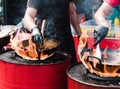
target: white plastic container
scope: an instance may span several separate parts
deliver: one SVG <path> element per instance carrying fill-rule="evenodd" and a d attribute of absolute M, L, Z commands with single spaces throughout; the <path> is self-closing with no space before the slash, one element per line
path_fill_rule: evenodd
<path fill-rule="evenodd" d="M 94 29 L 98 26 L 95 21 L 96 20 L 92 19 L 90 20 L 83 22 L 85 23 L 80 23 L 80 27 L 82 31 L 87 31 L 87 33 L 89 37 L 93 37 L 93 33 Z M 108 20 L 110 27 L 109 26 L 109 31 L 107 35 L 107 37 L 118 38 L 120 38 L 120 36 L 118 37 L 116 37 L 116 33 L 118 36 L 120 33 L 120 27 L 111 27 L 111 22 L 112 21 Z"/>
<path fill-rule="evenodd" d="M 91 19 L 91 20 L 86 21 L 82 23 L 80 23 L 80 27 L 82 31 L 87 31 L 88 36 L 93 36 L 93 32 L 95 28 L 97 25 L 95 21 L 96 20 Z"/>

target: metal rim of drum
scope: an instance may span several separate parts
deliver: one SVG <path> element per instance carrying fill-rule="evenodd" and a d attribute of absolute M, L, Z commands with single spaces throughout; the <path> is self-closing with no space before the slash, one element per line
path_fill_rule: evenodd
<path fill-rule="evenodd" d="M 56 51 L 56 53 L 63 55 L 67 58 L 64 59 L 64 61 L 62 61 L 54 63 L 44 63 L 46 64 L 40 63 L 35 63 L 33 62 L 32 64 L 32 60 L 30 63 L 25 62 L 19 63 L 21 62 L 18 63 L 17 61 L 17 63 L 13 61 L 12 62 L 7 60 L 8 61 L 1 59 L 0 60 L 1 61 L 5 61 L 11 63 L 15 64 L 13 63 L 17 64 L 26 65 L 54 65 L 65 62 L 70 60 L 72 56 L 68 53 L 66 52 L 60 51 Z M 1 51 L 0 54 L 0 55 L 6 52 L 13 51 L 12 49 L 8 49 L 8 50 Z"/>
<path fill-rule="evenodd" d="M 83 84 L 88 86 L 97 87 L 97 88 L 115 88 L 116 89 L 116 88 L 120 88 L 120 86 L 117 85 L 115 86 L 111 84 L 111 86 L 110 85 L 107 86 L 107 85 L 99 85 L 98 83 L 97 85 L 94 84 L 93 83 L 88 83 L 83 81 L 81 81 L 76 78 L 74 78 L 69 74 L 69 71 L 72 67 L 74 67 L 75 65 L 82 65 L 85 66 L 81 62 L 80 63 L 76 63 L 76 64 L 71 65 L 67 68 L 66 73 L 67 73 L 67 75 L 69 78 L 72 79 L 72 81 L 74 81 L 74 83 L 77 82 L 76 84 L 80 83 L 80 84 Z M 93 78 L 89 78 L 99 82 L 99 81 L 103 81 L 103 80 L 99 80 L 97 79 L 97 80 L 94 79 Z M 109 81 L 109 79 L 104 81 L 105 82 Z M 119 83 L 119 80 L 118 80 L 118 83 Z M 114 81 L 112 80 L 111 82 Z M 117 81 L 117 80 L 114 80 Z M 88 76 L 89 77 L 89 76 Z M 71 80 L 70 80 L 71 81 Z M 73 82 L 72 83 L 73 83 Z"/>

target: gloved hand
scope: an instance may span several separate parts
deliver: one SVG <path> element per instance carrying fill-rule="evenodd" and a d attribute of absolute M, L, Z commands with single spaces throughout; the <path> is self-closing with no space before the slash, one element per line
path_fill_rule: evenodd
<path fill-rule="evenodd" d="M 94 39 L 96 40 L 94 44 L 94 46 L 95 46 L 103 40 L 106 36 L 108 32 L 108 27 L 107 27 L 100 25 L 96 27 L 94 31 Z"/>
<path fill-rule="evenodd" d="M 30 31 L 32 31 L 32 41 L 37 45 L 43 45 L 43 40 L 44 42 L 42 34 L 36 26 L 35 28 L 34 28 Z"/>

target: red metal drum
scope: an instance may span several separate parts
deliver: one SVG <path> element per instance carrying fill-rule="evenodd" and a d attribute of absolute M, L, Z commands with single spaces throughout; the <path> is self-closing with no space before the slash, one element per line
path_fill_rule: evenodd
<path fill-rule="evenodd" d="M 8 60 L 9 58 L 7 60 L 5 59 L 0 59 L 0 89 L 67 89 L 67 79 L 66 70 L 69 65 L 70 65 L 70 61 L 71 57 L 69 54 L 63 52 L 59 54 L 63 55 L 65 58 L 65 60 L 57 63 L 47 64 L 32 64 L 20 63 L 19 62 L 14 60 L 14 58 L 10 58 L 13 60 Z M 8 56 L 7 52 L 5 52 L 5 55 Z M 4 54 L 3 52 L 1 55 Z"/>
<path fill-rule="evenodd" d="M 73 36 L 75 49 L 76 52 L 77 62 L 81 62 L 79 55 L 78 50 L 79 41 L 77 36 Z"/>
<path fill-rule="evenodd" d="M 111 80 L 101 80 L 93 79 L 89 77 L 88 76 L 86 73 L 86 69 L 82 63 L 78 63 L 78 64 L 71 65 L 67 70 L 68 82 L 68 89 L 120 89 L 120 83 L 119 85 L 120 80 L 113 80 L 115 79 Z"/>
<path fill-rule="evenodd" d="M 93 75 L 89 73 L 86 72 L 88 72 L 84 65 L 82 63 L 78 63 L 78 64 L 71 65 L 67 70 L 68 82 L 68 89 L 120 89 L 120 78 L 110 78 L 110 81 L 109 78 L 104 78 L 99 76 L 95 76 L 93 73 Z M 115 50 L 120 48 L 120 39 L 116 38 L 105 38 L 105 39 L 101 41 L 100 46 L 100 48 L 106 48 L 115 49 Z M 93 48 L 94 46 L 93 47 L 94 43 L 94 38 L 88 38 L 87 42 L 88 46 L 88 48 Z M 92 76 L 94 76 L 92 77 L 90 77 L 90 74 Z M 101 79 L 103 78 L 104 80 Z"/>

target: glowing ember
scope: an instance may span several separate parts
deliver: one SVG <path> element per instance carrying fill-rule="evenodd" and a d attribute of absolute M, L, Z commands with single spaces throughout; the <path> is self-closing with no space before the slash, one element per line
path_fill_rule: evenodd
<path fill-rule="evenodd" d="M 93 51 L 84 51 L 84 50 L 89 48 L 86 47 L 89 47 L 84 45 L 87 45 L 87 41 L 88 40 L 84 40 L 83 42 L 83 38 L 80 42 L 82 42 L 86 43 L 86 44 L 81 43 L 83 44 L 81 44 L 81 48 L 79 48 L 79 50 L 82 49 L 83 51 L 81 51 L 81 60 L 84 65 L 90 72 L 100 76 L 103 77 L 120 77 L 120 60 L 119 62 L 120 54 L 119 56 L 120 52 L 117 51 L 119 50 L 109 50 L 108 49 L 107 45 L 105 49 L 103 49 L 103 52 L 100 48 L 99 45 L 95 48 L 90 49 Z M 84 34 L 84 38 L 86 39 L 88 39 L 86 35 L 86 38 L 85 37 L 85 36 Z M 110 53 L 109 51 L 110 51 L 112 52 Z M 82 34 L 81 36 L 83 36 Z"/>

